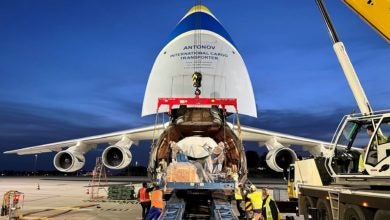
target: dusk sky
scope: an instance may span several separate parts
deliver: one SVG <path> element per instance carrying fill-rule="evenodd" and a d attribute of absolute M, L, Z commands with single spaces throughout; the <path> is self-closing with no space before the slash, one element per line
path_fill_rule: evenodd
<path fill-rule="evenodd" d="M 88 0 L 2 0 L 0 7 L 0 152 L 8 150 L 154 124 L 154 117 L 141 117 L 143 96 L 151 68 L 156 57 L 166 42 L 168 36 L 185 13 L 194 5 L 195 1 L 172 0 L 168 1 Z M 210 0 L 201 2 L 210 9 L 229 33 L 245 61 L 253 85 L 259 118 L 242 117 L 243 124 L 265 129 L 329 141 L 342 116 L 358 109 L 332 47 L 332 43 L 314 0 L 288 1 L 282 0 L 264 1 Z M 325 2 L 339 36 L 345 46 L 373 109 L 378 110 L 389 108 L 390 92 L 390 45 L 340 0 Z M 0 153 L 0 170 L 32 170 L 34 165 L 34 155 L 23 156 L 5 155 Z M 145 162 L 148 157 L 149 143 L 131 147 L 135 161 Z M 53 154 L 41 154 L 37 163 L 37 169 L 53 170 Z M 88 170 L 102 149 L 87 154 Z"/>

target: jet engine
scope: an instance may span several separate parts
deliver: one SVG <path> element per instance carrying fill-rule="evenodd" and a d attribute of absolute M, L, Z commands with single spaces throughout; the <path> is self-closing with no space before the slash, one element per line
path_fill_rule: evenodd
<path fill-rule="evenodd" d="M 122 169 L 128 166 L 130 163 L 132 159 L 132 155 L 129 149 L 130 145 L 131 146 L 132 142 L 131 140 L 127 138 L 123 138 L 123 139 L 115 144 L 108 147 L 103 151 L 102 157 L 102 161 L 105 166 L 111 169 Z"/>
<path fill-rule="evenodd" d="M 294 163 L 297 158 L 297 156 L 295 152 L 289 148 L 284 147 L 282 148 L 276 148 L 269 151 L 266 156 L 266 162 L 269 167 L 274 170 L 278 172 L 283 172 L 283 170 L 288 168 L 290 164 Z"/>
<path fill-rule="evenodd" d="M 71 150 L 68 149 L 57 153 L 54 158 L 53 162 L 56 169 L 62 172 L 72 172 L 76 171 L 80 169 L 84 166 L 85 162 L 85 158 L 83 154 L 77 151 Z"/>

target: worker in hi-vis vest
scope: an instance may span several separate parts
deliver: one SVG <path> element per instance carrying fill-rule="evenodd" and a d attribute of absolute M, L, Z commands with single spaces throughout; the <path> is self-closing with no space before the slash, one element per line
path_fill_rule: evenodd
<path fill-rule="evenodd" d="M 245 200 L 245 219 L 252 219 L 253 217 L 253 207 L 251 202 L 247 197 Z"/>
<path fill-rule="evenodd" d="M 235 185 L 234 195 L 236 202 L 237 209 L 240 215 L 240 217 L 244 217 L 245 216 L 245 212 L 242 207 L 243 196 L 242 195 L 242 187 L 243 187 L 241 183 Z"/>
<path fill-rule="evenodd" d="M 146 217 L 146 220 L 157 220 L 161 214 L 163 207 L 163 193 L 159 186 L 156 184 L 153 191 L 151 192 L 150 196 L 151 204 L 151 208 L 149 211 L 149 212 Z"/>
<path fill-rule="evenodd" d="M 252 185 L 250 187 L 250 193 L 248 193 L 247 198 L 251 200 L 254 215 L 253 219 L 256 220 L 261 219 L 262 205 L 262 195 L 259 191 L 258 193 L 256 186 Z"/>
<path fill-rule="evenodd" d="M 367 171 L 365 171 L 364 162 L 364 158 L 367 147 L 366 147 L 362 150 L 364 151 L 360 154 L 359 159 L 358 171 L 362 173 Z"/>
<path fill-rule="evenodd" d="M 244 219 L 248 220 L 253 218 L 253 206 L 250 200 L 247 196 L 250 191 L 249 191 L 244 188 L 242 192 L 243 197 L 245 202 L 245 214 Z"/>
<path fill-rule="evenodd" d="M 143 182 L 141 187 L 138 192 L 138 199 L 141 205 L 142 209 L 142 219 L 146 219 L 145 218 L 148 213 L 150 209 L 151 203 L 150 199 L 149 194 L 152 189 L 153 188 L 147 188 L 147 183 L 145 182 Z"/>
<path fill-rule="evenodd" d="M 264 220 L 279 220 L 281 219 L 281 215 L 274 200 L 273 200 L 269 194 L 269 189 L 270 188 L 266 187 L 262 189 L 262 194 L 264 199 L 262 203 L 262 215 Z"/>

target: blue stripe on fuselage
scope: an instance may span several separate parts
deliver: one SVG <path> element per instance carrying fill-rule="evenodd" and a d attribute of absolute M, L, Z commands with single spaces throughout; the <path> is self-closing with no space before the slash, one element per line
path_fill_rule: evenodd
<path fill-rule="evenodd" d="M 197 30 L 201 29 L 204 30 L 208 30 L 217 34 L 223 37 L 235 47 L 235 45 L 232 40 L 230 36 L 227 32 L 223 27 L 215 18 L 208 14 L 203 12 L 195 12 L 189 15 L 180 22 L 171 33 L 168 38 L 167 43 L 168 43 L 175 38 L 183 33 L 193 30 Z"/>

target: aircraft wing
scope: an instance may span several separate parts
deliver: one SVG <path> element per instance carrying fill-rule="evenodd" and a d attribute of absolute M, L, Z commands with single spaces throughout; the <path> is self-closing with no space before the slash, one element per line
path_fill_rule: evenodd
<path fill-rule="evenodd" d="M 269 150 L 276 148 L 288 147 L 291 145 L 297 145 L 302 146 L 305 150 L 309 151 L 312 155 L 317 156 L 322 155 L 320 154 L 328 155 L 331 143 L 329 142 L 322 141 L 303 137 L 282 133 L 261 129 L 244 126 L 241 126 L 241 137 L 243 141 L 252 141 L 257 142 L 261 145 L 265 145 Z M 234 127 L 235 132 L 239 135 L 238 128 Z"/>
<path fill-rule="evenodd" d="M 151 140 L 158 137 L 164 129 L 164 124 L 159 124 L 159 125 L 140 128 L 132 129 L 125 130 L 111 133 L 87 137 L 70 140 L 63 141 L 47 144 L 28 147 L 9 151 L 3 152 L 6 154 L 11 154 L 15 153 L 19 155 L 32 154 L 51 152 L 58 152 L 63 150 L 66 148 L 77 145 L 82 146 L 82 151 L 86 152 L 93 148 L 95 148 L 97 144 L 107 143 L 111 143 L 119 141 L 125 136 L 134 142 L 142 140 Z"/>
<path fill-rule="evenodd" d="M 298 145 L 302 147 L 312 155 L 315 156 L 332 156 L 333 152 L 332 143 L 319 140 L 302 137 L 293 135 L 261 129 L 250 127 L 245 126 L 241 126 L 241 136 L 243 141 L 252 141 L 257 142 L 261 145 L 265 145 L 269 150 L 276 148 L 284 147 L 288 147 L 291 145 Z M 360 148 L 352 147 L 351 150 L 361 153 L 364 151 Z M 342 150 L 348 148 L 345 146 L 336 145 L 338 149 Z M 234 126 L 234 130 L 239 136 L 238 128 Z"/>

